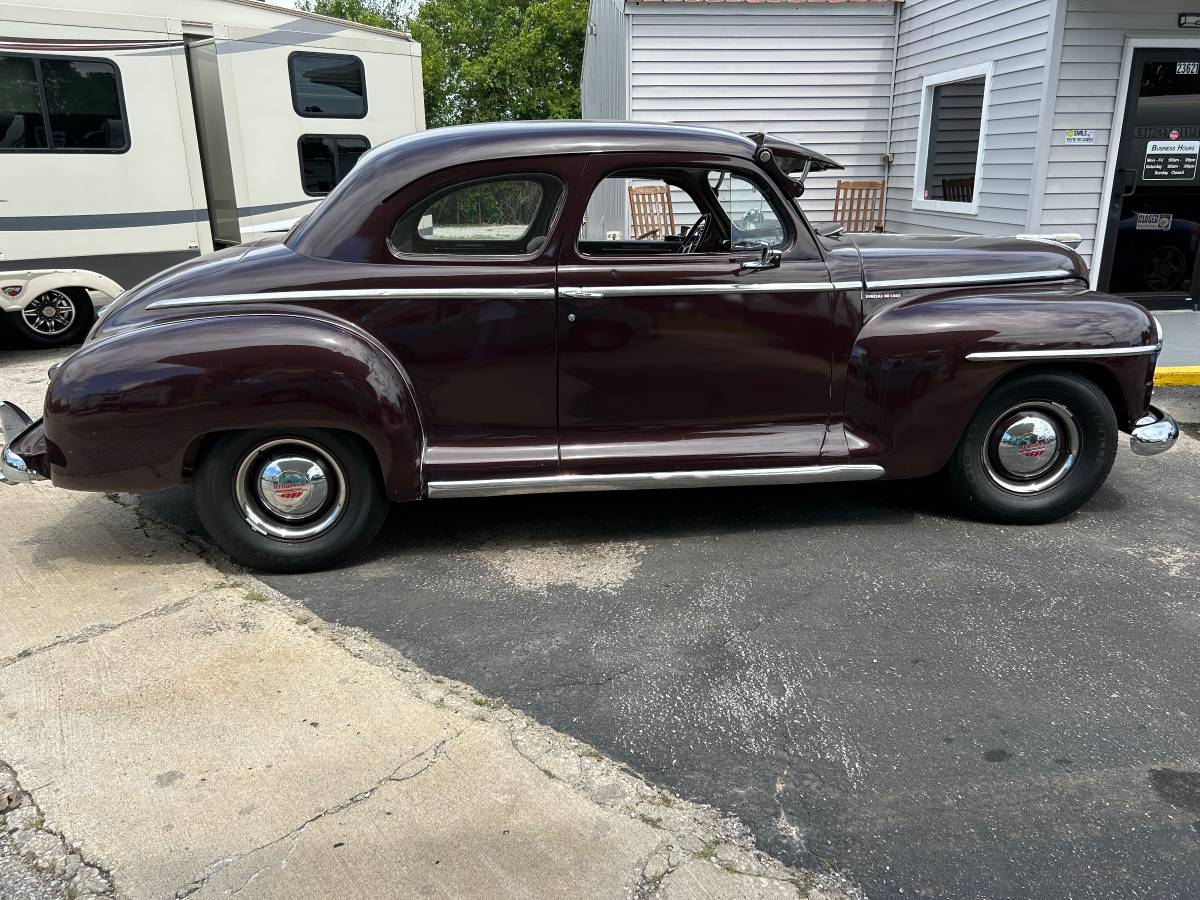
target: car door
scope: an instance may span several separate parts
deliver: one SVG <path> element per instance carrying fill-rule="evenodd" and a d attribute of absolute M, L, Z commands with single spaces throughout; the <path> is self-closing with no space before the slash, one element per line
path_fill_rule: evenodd
<path fill-rule="evenodd" d="M 751 163 L 727 158 L 681 161 L 679 155 L 624 154 L 591 156 L 574 216 L 568 220 L 559 262 L 559 403 L 560 454 L 563 472 L 622 472 L 796 465 L 819 458 L 830 412 L 832 286 L 829 273 L 812 236 L 787 199 Z M 641 189 L 656 182 L 669 188 L 655 221 L 632 222 L 626 203 L 644 204 Z M 710 236 L 689 247 L 693 220 L 707 214 Z"/>

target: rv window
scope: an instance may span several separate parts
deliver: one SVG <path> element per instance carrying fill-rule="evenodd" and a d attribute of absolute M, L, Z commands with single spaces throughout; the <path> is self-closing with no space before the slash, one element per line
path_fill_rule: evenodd
<path fill-rule="evenodd" d="M 360 118 L 366 115 L 367 107 L 364 70 L 361 60 L 354 56 L 295 52 L 289 58 L 293 103 L 296 114 L 307 117 L 344 118 Z"/>
<path fill-rule="evenodd" d="M 304 135 L 299 140 L 299 148 L 302 183 L 305 193 L 311 196 L 322 196 L 329 193 L 349 172 L 361 157 L 370 147 L 369 141 L 363 136 L 329 135 Z"/>
<path fill-rule="evenodd" d="M 60 57 L 0 56 L 0 150 L 24 150 L 94 152 L 121 152 L 129 147 L 117 68 L 112 62 L 100 59 L 71 59 Z"/>
<path fill-rule="evenodd" d="M 30 57 L 16 57 L 0 56 L 0 149 L 43 149 L 47 147 L 45 126 L 40 103 L 34 59 Z"/>
<path fill-rule="evenodd" d="M 118 150 L 126 148 L 126 134 L 122 114 L 115 65 L 103 60 L 74 60 L 43 58 L 40 63 L 54 149 L 80 149 Z"/>

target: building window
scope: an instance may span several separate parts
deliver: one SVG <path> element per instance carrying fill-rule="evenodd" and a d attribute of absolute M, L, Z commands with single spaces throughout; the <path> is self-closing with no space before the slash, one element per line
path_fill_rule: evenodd
<path fill-rule="evenodd" d="M 305 193 L 311 196 L 325 196 L 349 173 L 360 157 L 371 147 L 369 141 L 364 136 L 338 135 L 302 135 L 298 142 L 302 182 Z"/>
<path fill-rule="evenodd" d="M 360 59 L 356 56 L 295 52 L 289 56 L 289 63 L 293 104 L 296 114 L 305 117 L 341 118 L 363 118 L 367 113 L 367 104 L 364 68 Z"/>
<path fill-rule="evenodd" d="M 917 161 L 914 182 L 913 207 L 974 214 L 978 209 L 983 152 L 986 137 L 988 104 L 992 68 L 991 63 L 925 77 L 923 82 Z"/>
<path fill-rule="evenodd" d="M 523 174 L 504 176 L 460 184 L 439 192 L 413 206 L 398 219 L 389 240 L 395 253 L 407 255 L 488 255 L 527 256 L 537 254 L 544 245 L 559 211 L 564 192 L 562 183 L 552 175 Z"/>
<path fill-rule="evenodd" d="M 117 66 L 108 60 L 0 55 L 0 151 L 123 152 L 130 145 Z"/>

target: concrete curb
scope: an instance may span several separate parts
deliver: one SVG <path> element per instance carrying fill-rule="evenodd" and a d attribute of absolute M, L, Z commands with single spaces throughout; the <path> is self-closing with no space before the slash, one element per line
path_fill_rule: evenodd
<path fill-rule="evenodd" d="M 1196 386 L 1200 385 L 1200 366 L 1164 366 L 1155 369 L 1154 383 L 1156 387 L 1169 387 Z"/>

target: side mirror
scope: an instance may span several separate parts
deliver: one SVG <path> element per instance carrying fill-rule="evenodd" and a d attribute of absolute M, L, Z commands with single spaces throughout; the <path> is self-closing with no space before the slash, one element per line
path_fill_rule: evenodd
<path fill-rule="evenodd" d="M 740 268 L 743 271 L 759 271 L 777 268 L 780 266 L 782 257 L 781 251 L 773 250 L 767 242 L 760 242 L 761 248 L 761 259 L 744 262 Z"/>

